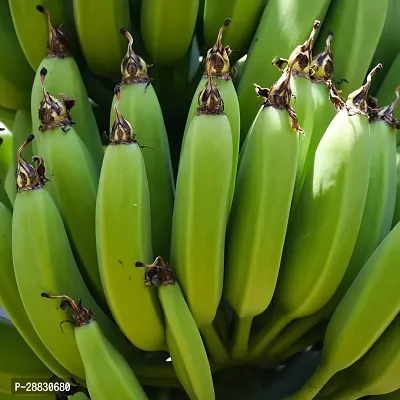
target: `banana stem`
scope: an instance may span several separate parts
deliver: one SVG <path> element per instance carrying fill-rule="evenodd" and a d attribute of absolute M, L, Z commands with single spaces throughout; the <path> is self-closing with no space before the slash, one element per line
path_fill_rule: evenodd
<path fill-rule="evenodd" d="M 211 323 L 210 325 L 204 326 L 199 329 L 205 343 L 208 355 L 211 360 L 212 364 L 218 367 L 228 364 L 229 360 L 229 355 L 227 350 L 225 346 L 214 327 Z"/>
<path fill-rule="evenodd" d="M 253 317 L 243 317 L 245 318 L 235 317 L 235 326 L 233 334 L 232 348 L 231 354 L 233 359 L 238 361 L 243 359 L 247 356 L 248 352 L 248 348 L 250 333 L 252 325 Z"/>

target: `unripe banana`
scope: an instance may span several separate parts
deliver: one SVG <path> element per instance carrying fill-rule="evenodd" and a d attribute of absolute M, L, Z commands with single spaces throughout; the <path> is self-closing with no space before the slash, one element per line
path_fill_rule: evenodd
<path fill-rule="evenodd" d="M 141 147 L 136 140 L 136 136 L 130 124 L 119 111 L 120 92 L 118 86 L 115 91 L 117 100 L 114 107 L 114 122 L 110 135 L 110 143 L 105 153 L 99 184 L 96 207 L 96 236 L 100 275 L 107 300 L 114 318 L 127 338 L 137 347 L 143 350 L 151 351 L 165 349 L 165 333 L 161 314 L 155 291 L 143 285 L 143 274 L 132 267 L 137 259 L 152 260 L 151 231 L 149 193 L 146 171 L 141 151 Z"/>
<path fill-rule="evenodd" d="M 76 265 L 61 217 L 54 202 L 44 186 L 46 181 L 44 163 L 42 158 L 34 157 L 38 165 L 35 169 L 22 158 L 21 151 L 34 139 L 31 134 L 18 151 L 18 164 L 17 175 L 18 191 L 14 206 L 12 233 L 12 248 L 14 269 L 20 296 L 29 318 L 39 337 L 58 362 L 72 374 L 80 378 L 85 379 L 84 369 L 71 326 L 67 324 L 60 325 L 65 319 L 65 313 L 52 303 L 40 297 L 40 293 L 68 293 L 83 300 L 96 313 L 99 324 L 112 343 L 128 355 L 132 347 L 116 326 L 109 320 L 99 307 L 87 289 Z"/>
<path fill-rule="evenodd" d="M 91 398 L 98 400 L 122 399 L 131 400 L 148 400 L 147 396 L 133 372 L 124 358 L 107 339 L 94 317 L 90 309 L 85 308 L 81 300 L 75 301 L 68 296 L 50 295 L 46 293 L 42 293 L 42 297 L 52 299 L 62 299 L 60 309 L 65 311 L 69 306 L 72 310 L 72 313 L 75 339 L 80 353 L 85 370 L 86 380 L 86 384 Z"/>
<path fill-rule="evenodd" d="M 396 200 L 394 214 L 392 224 L 392 228 L 397 225 L 398 222 L 400 222 L 400 147 L 397 147 L 396 158 L 397 181 L 396 194 Z"/>
<path fill-rule="evenodd" d="M 317 149 L 312 173 L 307 178 L 288 227 L 278 282 L 272 305 L 272 314 L 264 327 L 252 339 L 250 345 L 250 357 L 259 357 L 271 342 L 287 324 L 297 318 L 304 317 L 321 309 L 329 300 L 342 280 L 357 238 L 367 194 L 370 169 L 370 134 L 367 115 L 366 97 L 372 77 L 382 66 L 378 65 L 368 76 L 366 84 L 350 95 L 345 103 L 332 92 L 332 97 L 336 102 L 336 107 L 341 109 L 328 127 Z M 307 275 L 304 274 L 304 265 L 307 265 Z"/>
<path fill-rule="evenodd" d="M 12 211 L 12 205 L 10 200 L 8 196 L 4 186 L 4 182 L 2 178 L 0 178 L 0 203 L 2 203 L 11 213 Z"/>
<path fill-rule="evenodd" d="M 216 80 L 224 105 L 224 111 L 229 121 L 231 129 L 233 149 L 232 170 L 231 199 L 234 193 L 237 169 L 240 140 L 240 114 L 238 98 L 232 80 L 229 57 L 231 53 L 230 46 L 222 46 L 222 36 L 225 30 L 232 20 L 226 19 L 218 34 L 217 39 L 213 47 L 209 49 L 206 56 L 204 73 L 193 96 L 186 122 L 184 135 L 182 140 L 181 153 L 182 153 L 190 125 L 196 115 L 198 106 L 199 96 L 207 82 L 208 78 L 208 73 L 210 61 L 210 57 L 214 54 L 217 59 L 211 71 L 212 75 Z"/>
<path fill-rule="evenodd" d="M 74 14 L 79 41 L 86 61 L 89 67 L 97 75 L 118 79 L 120 62 L 123 56 L 125 47 L 123 38 L 119 34 L 119 27 L 124 26 L 130 29 L 129 8 L 129 0 L 106 0 L 100 3 L 96 0 L 73 0 Z"/>
<path fill-rule="evenodd" d="M 399 313 L 400 309 L 400 298 L 398 294 L 400 283 L 400 276 L 398 272 L 398 260 L 400 256 L 400 224 L 398 224 L 381 243 L 358 275 L 335 311 L 328 325 L 324 340 L 322 360 L 313 375 L 303 387 L 295 394 L 289 397 L 290 400 L 304 400 L 312 399 L 335 373 L 348 367 L 361 358 L 378 339 Z"/>
<path fill-rule="evenodd" d="M 184 56 L 189 48 L 194 32 L 199 4 L 199 0 L 142 0 L 141 15 L 141 32 L 144 43 L 152 61 L 156 64 L 172 64 Z"/>
<path fill-rule="evenodd" d="M 152 285 L 158 287 L 158 294 L 164 313 L 166 325 L 166 336 L 168 347 L 171 357 L 172 363 L 182 385 L 191 399 L 206 400 L 211 400 L 215 399 L 213 383 L 210 367 L 205 349 L 198 329 L 195 321 L 189 310 L 179 285 L 172 271 L 161 257 L 157 257 L 152 264 L 145 264 L 141 262 L 136 262 L 135 266 L 146 268 L 145 279 L 146 286 Z"/>
<path fill-rule="evenodd" d="M 12 167 L 12 135 L 11 131 L 7 129 L 0 126 L 0 179 L 2 179 L 2 184 L 5 191 L 8 199 L 7 203 L 11 201 L 15 192 L 15 178 L 13 183 L 12 179 L 11 179 L 15 172 Z"/>
<path fill-rule="evenodd" d="M 200 94 L 198 111 L 189 128 L 179 164 L 173 219 L 171 256 L 188 305 L 210 351 L 210 343 L 217 339 L 212 323 L 215 317 L 222 293 L 224 266 L 225 233 L 229 208 L 232 173 L 232 136 L 229 121 L 223 110 L 223 102 L 218 88 L 213 81 L 211 71 L 218 56 L 211 58 L 208 73 L 208 81 L 204 90 Z M 226 360 L 227 353 L 220 347 L 220 360 Z M 210 336 L 214 337 L 212 341 L 208 340 Z"/>
<path fill-rule="evenodd" d="M 40 117 L 38 111 L 43 95 L 41 81 L 41 74 L 42 68 L 46 68 L 48 72 L 46 80 L 46 86 L 49 92 L 62 97 L 65 92 L 76 104 L 71 116 L 75 124 L 76 130 L 90 154 L 97 170 L 100 171 L 102 161 L 104 154 L 94 114 L 78 67 L 71 53 L 68 39 L 63 32 L 52 25 L 51 16 L 48 10 L 39 5 L 36 9 L 47 17 L 48 33 L 48 54 L 42 61 L 37 69 L 35 78 L 33 84 L 31 96 L 31 105 L 32 127 L 34 132 L 36 132 L 38 149 L 40 148 L 41 136 L 38 129 L 41 123 Z M 42 15 L 42 23 L 45 24 L 44 16 Z M 44 157 L 46 155 L 39 152 L 40 156 Z"/>
<path fill-rule="evenodd" d="M 237 325 L 234 330 L 232 356 L 239 359 L 246 356 L 249 336 L 253 317 L 263 312 L 268 306 L 272 298 L 277 280 L 295 180 L 299 145 L 299 132 L 303 132 L 299 126 L 295 111 L 290 107 L 291 93 L 290 83 L 294 66 L 299 58 L 294 58 L 277 82 L 269 89 L 263 89 L 256 85 L 257 96 L 264 97 L 264 101 L 247 137 L 246 145 L 242 151 L 233 203 L 229 221 L 224 284 L 224 296 L 232 306 L 238 316 Z M 257 190 L 252 196 L 248 195 L 256 186 Z"/>
<path fill-rule="evenodd" d="M 6 128 L 11 129 L 14 123 L 14 119 L 16 114 L 16 110 L 13 110 L 5 108 L 0 106 L 0 124 L 6 125 L 5 126 Z"/>
<path fill-rule="evenodd" d="M 151 217 L 151 229 L 153 252 L 167 258 L 170 252 L 172 219 L 174 196 L 174 181 L 169 144 L 162 111 L 155 91 L 148 76 L 146 62 L 134 53 L 133 46 L 133 36 L 123 27 L 120 32 L 125 35 L 129 41 L 127 52 L 121 64 L 122 81 L 120 86 L 121 100 L 119 107 L 122 114 L 132 125 L 140 140 L 150 146 L 154 150 L 144 149 L 142 153 L 145 165 L 149 189 Z M 114 112 L 112 111 L 110 117 L 110 129 L 114 122 Z M 111 107 L 115 106 L 116 100 L 115 96 Z"/>

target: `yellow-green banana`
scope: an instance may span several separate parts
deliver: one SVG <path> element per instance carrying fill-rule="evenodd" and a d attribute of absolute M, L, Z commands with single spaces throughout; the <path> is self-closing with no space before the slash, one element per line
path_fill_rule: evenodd
<path fill-rule="evenodd" d="M 351 286 L 335 311 L 328 325 L 324 339 L 322 359 L 315 372 L 302 388 L 295 394 L 289 397 L 290 400 L 306 400 L 313 398 L 335 373 L 348 367 L 362 357 L 378 339 L 399 313 L 400 309 L 400 299 L 398 292 L 400 281 L 398 271 L 398 260 L 400 256 L 399 242 L 400 238 L 400 224 L 398 224 L 381 243 L 365 265 Z"/>
<path fill-rule="evenodd" d="M 102 160 L 104 154 L 94 114 L 81 76 L 77 65 L 70 51 L 69 41 L 66 35 L 60 30 L 54 27 L 52 23 L 50 12 L 42 6 L 38 5 L 36 13 L 42 13 L 45 15 L 39 15 L 42 19 L 43 26 L 47 17 L 48 35 L 48 51 L 47 55 L 41 62 L 37 70 L 32 89 L 31 100 L 31 111 L 33 132 L 39 133 L 39 127 L 41 123 L 38 113 L 39 107 L 42 100 L 43 94 L 41 82 L 41 73 L 43 67 L 48 71 L 46 81 L 47 90 L 55 95 L 62 96 L 65 94 L 76 103 L 75 107 L 71 114 L 76 130 L 91 156 L 97 170 L 100 171 Z M 39 151 L 40 149 L 41 135 L 37 134 L 38 144 Z M 45 155 L 39 153 L 40 157 Z"/>
<path fill-rule="evenodd" d="M 72 310 L 72 324 L 77 345 L 85 369 L 86 383 L 91 398 L 98 400 L 122 399 L 131 400 L 146 400 L 148 399 L 142 387 L 125 359 L 109 341 L 102 331 L 101 327 L 94 318 L 91 309 L 85 308 L 81 299 L 75 301 L 68 296 L 61 295 L 50 295 L 47 293 L 42 293 L 42 297 L 52 299 L 61 299 L 60 309 L 65 311 L 69 306 Z"/>
<path fill-rule="evenodd" d="M 199 331 L 186 303 L 179 285 L 175 278 L 174 274 L 162 257 L 157 257 L 152 264 L 145 264 L 139 261 L 135 263 L 136 267 L 144 267 L 146 270 L 144 280 L 147 286 L 155 285 L 158 289 L 158 294 L 164 313 L 166 325 L 166 337 L 169 351 L 173 365 L 180 382 L 191 399 L 206 400 L 211 400 L 215 399 L 213 383 L 209 362 Z"/>
<path fill-rule="evenodd" d="M 120 87 L 121 97 L 119 108 L 122 114 L 132 125 L 139 140 L 153 149 L 143 149 L 142 154 L 146 169 L 150 198 L 151 222 L 151 229 L 153 252 L 169 259 L 171 240 L 171 231 L 174 196 L 174 181 L 169 144 L 162 111 L 156 94 L 148 75 L 146 62 L 134 53 L 133 46 L 133 36 L 123 27 L 120 32 L 125 35 L 129 41 L 127 52 L 121 63 L 122 82 Z M 114 122 L 114 111 L 110 115 L 110 129 Z M 112 106 L 114 108 L 116 99 L 114 98 Z"/>
<path fill-rule="evenodd" d="M 140 146 L 136 140 L 136 136 L 129 121 L 119 112 L 120 93 L 118 86 L 115 91 L 117 100 L 114 107 L 114 121 L 110 134 L 110 143 L 105 153 L 99 184 L 96 207 L 96 237 L 100 274 L 107 301 L 114 318 L 127 338 L 138 348 L 149 351 L 165 349 L 165 333 L 161 313 L 155 291 L 144 286 L 142 272 L 134 268 L 135 260 L 142 259 L 150 262 L 153 256 L 151 241 L 151 224 L 148 181 Z"/>
<path fill-rule="evenodd" d="M 217 86 L 213 81 L 211 71 L 218 56 L 214 55 L 210 59 L 207 84 L 200 95 L 198 111 L 189 128 L 180 159 L 177 183 L 173 218 L 171 256 L 181 286 L 190 310 L 203 336 L 209 351 L 213 353 L 212 358 L 226 361 L 227 355 L 221 342 L 217 353 L 210 347 L 218 338 L 212 324 L 221 298 L 223 285 L 225 233 L 229 209 L 232 174 L 232 136 L 229 121 L 224 111 L 224 104 Z"/>
<path fill-rule="evenodd" d="M 44 186 L 46 182 L 44 160 L 38 157 L 33 157 L 37 164 L 35 169 L 22 158 L 21 151 L 34 139 L 31 134 L 18 151 L 18 164 L 17 175 L 18 191 L 14 206 L 12 233 L 12 248 L 14 269 L 20 296 L 26 311 L 33 326 L 42 341 L 58 362 L 72 374 L 80 378 L 85 379 L 84 369 L 71 326 L 63 323 L 60 328 L 60 323 L 65 320 L 65 313 L 52 302 L 47 301 L 40 297 L 40 293 L 68 293 L 83 300 L 96 313 L 98 321 L 104 332 L 110 339 L 114 345 L 128 354 L 132 347 L 120 331 L 106 316 L 99 307 L 87 289 L 76 265 L 61 217 L 53 200 Z"/>
<path fill-rule="evenodd" d="M 277 279 L 289 214 L 295 180 L 299 146 L 299 128 L 296 114 L 290 104 L 292 94 L 290 84 L 294 65 L 298 59 L 294 57 L 278 81 L 269 89 L 262 89 L 256 85 L 257 96 L 264 97 L 264 101 L 246 140 L 246 145 L 242 150 L 232 208 L 229 220 L 224 283 L 224 296 L 232 306 L 238 317 L 234 331 L 232 355 L 236 358 L 241 358 L 247 355 L 248 341 L 253 317 L 263 312 L 268 306 L 273 295 Z M 257 191 L 249 195 L 256 186 Z"/>
<path fill-rule="evenodd" d="M 146 49 L 150 56 L 151 61 L 157 64 L 173 64 L 183 57 L 189 48 L 194 32 L 199 4 L 199 0 L 142 0 L 141 13 L 141 32 Z"/>
<path fill-rule="evenodd" d="M 367 194 L 371 160 L 370 151 L 370 132 L 368 123 L 366 98 L 372 77 L 382 66 L 378 65 L 368 76 L 367 81 L 361 88 L 349 95 L 346 104 L 339 98 L 335 99 L 340 110 L 328 127 L 317 149 L 312 173 L 307 178 L 290 221 L 284 247 L 278 283 L 272 304 L 273 310 L 265 325 L 252 339 L 250 345 L 250 357 L 259 357 L 287 324 L 295 319 L 309 315 L 321 309 L 330 299 L 342 280 L 357 238 Z M 307 265 L 306 274 L 303 268 Z"/>
<path fill-rule="evenodd" d="M 75 22 L 79 40 L 85 59 L 89 67 L 95 74 L 116 79 L 119 77 L 120 61 L 123 57 L 125 50 L 125 44 L 123 39 L 119 34 L 120 27 L 124 26 L 130 29 L 129 8 L 129 0 L 105 0 L 99 3 L 99 0 L 73 0 Z"/>

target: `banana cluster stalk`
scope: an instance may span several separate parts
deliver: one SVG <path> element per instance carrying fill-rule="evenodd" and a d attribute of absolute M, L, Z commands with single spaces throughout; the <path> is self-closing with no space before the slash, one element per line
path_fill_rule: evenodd
<path fill-rule="evenodd" d="M 165 331 L 160 309 L 154 290 L 143 285 L 143 274 L 133 266 L 138 259 L 149 261 L 153 258 L 151 238 L 151 225 L 149 188 L 144 160 L 142 156 L 141 147 L 136 140 L 135 134 L 130 124 L 119 111 L 120 90 L 116 87 L 116 96 L 114 124 L 110 133 L 110 144 L 106 150 L 102 167 L 96 203 L 96 236 L 100 275 L 107 300 L 114 318 L 127 338 L 138 348 L 149 351 L 165 349 Z M 137 320 L 140 315 L 141 321 Z"/>
<path fill-rule="evenodd" d="M 108 340 L 102 331 L 98 323 L 94 318 L 91 310 L 84 307 L 81 300 L 75 301 L 70 297 L 62 295 L 50 295 L 46 293 L 42 293 L 42 298 L 55 299 L 61 299 L 60 309 L 64 311 L 69 307 L 72 309 L 72 323 L 76 341 L 85 371 L 86 383 L 91 398 L 101 400 L 109 400 L 113 398 L 132 400 L 149 400 L 138 380 L 125 359 Z"/>

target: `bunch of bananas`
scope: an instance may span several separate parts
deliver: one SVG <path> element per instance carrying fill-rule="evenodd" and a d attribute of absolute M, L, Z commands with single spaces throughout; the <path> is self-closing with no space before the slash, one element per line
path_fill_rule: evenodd
<path fill-rule="evenodd" d="M 349 400 L 380 395 L 381 399 L 400 399 L 400 146 L 400 106 L 400 40 L 398 0 L 285 0 L 200 0 L 42 0 L 0 0 L 0 38 L 3 60 L 0 66 L 0 330 L 0 399 L 191 400 L 236 399 Z M 19 393 L 15 382 L 24 381 L 29 395 Z"/>

